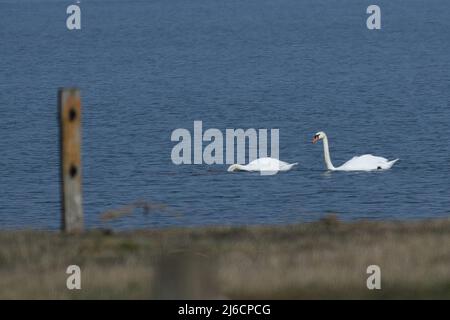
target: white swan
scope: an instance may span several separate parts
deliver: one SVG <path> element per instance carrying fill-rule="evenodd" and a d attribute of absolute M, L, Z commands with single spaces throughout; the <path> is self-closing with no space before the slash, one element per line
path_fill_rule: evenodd
<path fill-rule="evenodd" d="M 290 170 L 294 166 L 299 163 L 294 163 L 290 164 L 277 159 L 268 157 L 263 157 L 265 158 L 260 158 L 250 162 L 249 164 L 245 165 L 238 164 L 234 164 L 229 167 L 227 171 L 229 172 L 242 171 L 248 171 L 250 172 L 259 171 L 263 174 L 274 174 L 280 171 L 286 171 Z"/>
<path fill-rule="evenodd" d="M 335 171 L 361 171 L 382 170 L 389 169 L 400 159 L 397 159 L 390 161 L 387 159 L 382 157 L 374 156 L 370 154 L 366 154 L 361 156 L 356 156 L 351 159 L 339 167 L 335 168 L 331 162 L 328 141 L 327 135 L 322 131 L 315 134 L 312 142 L 315 143 L 320 140 L 323 140 L 324 155 L 324 159 L 328 170 Z"/>

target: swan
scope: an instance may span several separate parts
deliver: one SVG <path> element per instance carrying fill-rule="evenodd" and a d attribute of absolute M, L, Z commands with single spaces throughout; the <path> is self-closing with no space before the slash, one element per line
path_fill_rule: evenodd
<path fill-rule="evenodd" d="M 382 157 L 374 156 L 370 154 L 366 154 L 361 156 L 356 156 L 351 159 L 339 167 L 334 167 L 331 161 L 327 136 L 324 132 L 320 131 L 315 134 L 311 143 L 315 143 L 320 140 L 323 140 L 324 155 L 324 159 L 328 170 L 335 171 L 360 171 L 383 170 L 389 169 L 400 159 L 397 159 L 390 161 L 387 159 Z"/>
<path fill-rule="evenodd" d="M 267 157 L 263 157 L 252 161 L 249 164 L 245 165 L 238 164 L 234 164 L 229 167 L 227 171 L 229 172 L 244 171 L 254 172 L 255 171 L 259 171 L 263 174 L 274 174 L 280 171 L 286 171 L 290 170 L 294 166 L 299 163 L 294 163 L 290 164 L 279 160 L 274 158 Z"/>

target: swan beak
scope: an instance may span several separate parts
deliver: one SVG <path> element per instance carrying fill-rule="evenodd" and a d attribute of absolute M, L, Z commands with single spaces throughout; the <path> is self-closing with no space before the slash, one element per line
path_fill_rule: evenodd
<path fill-rule="evenodd" d="M 312 140 L 312 143 L 315 144 L 319 139 L 319 137 L 318 136 L 314 136 Z"/>

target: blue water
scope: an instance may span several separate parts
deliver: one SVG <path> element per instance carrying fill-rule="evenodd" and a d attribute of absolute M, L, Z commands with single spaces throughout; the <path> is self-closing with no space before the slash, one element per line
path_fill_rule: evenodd
<path fill-rule="evenodd" d="M 82 31 L 68 31 L 65 25 L 67 1 L 0 1 L 0 229 L 28 228 L 57 229 L 60 222 L 56 91 L 61 86 L 81 87 L 83 102 L 83 184 L 85 219 L 88 227 L 132 228 L 224 224 L 284 224 L 316 220 L 332 212 L 344 220 L 367 219 L 411 219 L 448 217 L 450 213 L 450 126 L 450 2 L 446 0 L 376 1 L 382 11 L 382 30 L 370 32 L 366 27 L 366 8 L 374 1 L 284 0 L 228 0 L 82 1 Z M 226 173 L 227 165 L 174 165 L 171 161 L 171 132 L 178 127 L 193 130 L 193 120 L 202 120 L 204 128 L 280 128 L 280 159 L 299 163 L 295 170 L 273 176 Z M 322 146 L 309 143 L 318 130 L 326 131 L 330 139 L 332 159 L 337 166 L 358 154 L 371 153 L 391 159 L 401 159 L 390 171 L 369 173 L 326 173 L 322 157 Z M 106 210 L 119 208 L 137 200 L 168 204 L 170 210 L 144 215 L 140 212 L 108 222 L 102 222 L 100 215 Z"/>

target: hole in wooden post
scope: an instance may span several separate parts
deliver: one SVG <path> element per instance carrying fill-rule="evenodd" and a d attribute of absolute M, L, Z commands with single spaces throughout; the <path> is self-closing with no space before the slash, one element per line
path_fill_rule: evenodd
<path fill-rule="evenodd" d="M 70 109 L 69 114 L 69 119 L 72 123 L 76 118 L 77 114 L 75 108 L 76 107 L 74 107 Z"/>
<path fill-rule="evenodd" d="M 71 178 L 73 178 L 77 175 L 77 171 L 78 171 L 76 166 L 75 165 L 71 165 L 69 172 Z"/>

